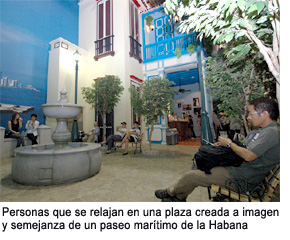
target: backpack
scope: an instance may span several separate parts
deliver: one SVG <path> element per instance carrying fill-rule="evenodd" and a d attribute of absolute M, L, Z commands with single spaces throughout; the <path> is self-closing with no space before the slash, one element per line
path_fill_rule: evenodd
<path fill-rule="evenodd" d="M 211 174 L 210 169 L 215 168 L 213 167 L 224 166 L 222 167 L 230 166 L 239 167 L 242 163 L 245 160 L 239 156 L 231 149 L 230 148 L 221 146 L 204 145 L 199 148 L 199 151 L 195 154 L 193 159 L 196 163 L 196 167 L 207 174 Z M 235 143 L 240 146 L 244 147 L 242 144 L 236 141 L 232 141 Z"/>

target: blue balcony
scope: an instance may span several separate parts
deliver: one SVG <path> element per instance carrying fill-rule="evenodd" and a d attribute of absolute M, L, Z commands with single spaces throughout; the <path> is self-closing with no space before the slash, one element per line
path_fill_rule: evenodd
<path fill-rule="evenodd" d="M 180 48 L 181 52 L 181 54 L 187 54 L 188 52 L 186 48 L 190 45 L 194 46 L 196 52 L 196 42 L 195 33 L 191 33 L 189 34 L 180 36 L 157 42 L 158 43 L 149 44 L 144 46 L 143 49 L 144 63 L 150 62 L 171 57 L 175 57 L 174 50 L 175 52 L 176 48 Z"/>

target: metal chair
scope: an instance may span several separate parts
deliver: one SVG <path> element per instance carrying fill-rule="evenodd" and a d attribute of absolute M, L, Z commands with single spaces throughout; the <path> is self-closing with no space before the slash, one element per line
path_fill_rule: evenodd
<path fill-rule="evenodd" d="M 231 179 L 226 182 L 225 186 L 221 186 L 213 184 L 211 187 L 208 187 L 209 199 L 211 199 L 210 190 L 216 193 L 216 200 L 222 200 L 225 198 L 229 198 L 229 200 L 239 201 L 244 202 L 270 202 L 274 193 L 276 189 L 280 183 L 280 164 L 277 164 L 275 168 L 269 172 L 269 173 L 261 183 L 251 187 L 251 190 L 244 189 L 240 188 L 239 180 L 233 180 Z M 238 191 L 234 191 L 229 188 L 229 184 L 234 184 Z M 247 187 L 247 182 L 246 185 Z"/>
<path fill-rule="evenodd" d="M 136 147 L 134 153 L 135 154 L 136 154 L 138 147 L 140 149 L 140 153 L 142 153 L 142 139 L 144 134 L 142 133 L 141 133 L 138 138 L 137 142 L 133 143 L 133 145 L 134 143 Z"/>

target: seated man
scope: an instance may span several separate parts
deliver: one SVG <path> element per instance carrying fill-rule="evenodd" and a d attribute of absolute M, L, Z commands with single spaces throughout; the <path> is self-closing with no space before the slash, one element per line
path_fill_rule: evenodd
<path fill-rule="evenodd" d="M 108 138 L 104 141 L 99 144 L 106 144 L 108 145 L 107 154 L 110 154 L 111 152 L 111 150 L 115 141 L 122 141 L 123 137 L 126 135 L 127 131 L 128 131 L 126 126 L 126 122 L 122 122 L 121 125 L 123 126 L 119 127 L 121 126 L 116 127 L 116 131 L 117 130 L 116 134 L 112 134 L 108 136 Z"/>
<path fill-rule="evenodd" d="M 94 126 L 88 134 L 84 137 L 82 139 L 83 142 L 93 142 L 97 143 L 98 141 L 98 137 L 100 134 L 100 129 L 98 125 L 98 122 L 96 122 L 95 121 Z"/>
<path fill-rule="evenodd" d="M 139 128 L 139 122 L 135 121 L 137 122 L 134 122 L 134 126 L 126 135 L 123 139 L 120 145 L 116 146 L 120 149 L 125 142 L 125 153 L 124 151 L 123 155 L 127 155 L 128 153 L 128 148 L 129 142 L 137 142 L 138 140 L 138 138 L 141 132 Z"/>
<path fill-rule="evenodd" d="M 208 187 L 213 184 L 224 185 L 229 178 L 236 179 L 242 179 L 250 183 L 256 184 L 261 182 L 270 170 L 274 168 L 276 164 L 280 162 L 280 145 L 279 134 L 277 126 L 277 121 L 279 114 L 278 104 L 274 100 L 266 98 L 259 98 L 249 103 L 248 110 L 248 115 L 247 120 L 255 127 L 260 128 L 254 134 L 250 133 L 246 139 L 246 148 L 240 147 L 231 141 L 231 139 L 219 137 L 216 146 L 226 146 L 232 149 L 234 152 L 245 160 L 240 167 L 216 167 L 211 169 L 212 174 L 206 174 L 202 171 L 197 169 L 187 172 L 177 183 L 166 189 L 162 189 L 155 191 L 155 196 L 165 202 L 175 202 L 186 201 L 187 196 L 198 186 Z"/>

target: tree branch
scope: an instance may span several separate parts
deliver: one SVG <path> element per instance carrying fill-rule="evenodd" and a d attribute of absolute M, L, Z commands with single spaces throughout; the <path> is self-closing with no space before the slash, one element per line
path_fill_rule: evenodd
<path fill-rule="evenodd" d="M 269 69 L 275 78 L 278 84 L 280 84 L 280 74 L 279 63 L 277 57 L 275 57 L 275 54 L 274 54 L 272 49 L 266 47 L 259 38 L 255 35 L 253 31 L 248 30 L 246 36 L 252 41 L 256 43 L 258 47 L 260 52 L 264 57 Z"/>

